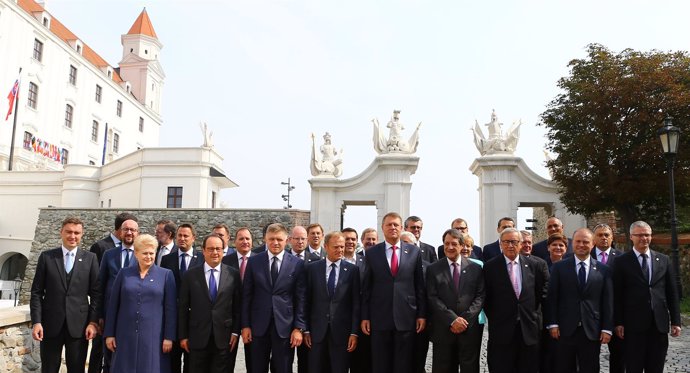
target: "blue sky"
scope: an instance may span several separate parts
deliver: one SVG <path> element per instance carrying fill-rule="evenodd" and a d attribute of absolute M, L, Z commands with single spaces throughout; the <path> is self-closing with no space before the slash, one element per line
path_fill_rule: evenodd
<path fill-rule="evenodd" d="M 394 109 L 402 110 L 401 121 L 408 126 L 407 136 L 420 120 L 419 168 L 413 178 L 411 212 L 425 221 L 424 241 L 439 245 L 441 235 L 454 217 L 466 217 L 475 236 L 479 234 L 477 178 L 467 169 L 478 155 L 470 129 L 476 118 L 481 125 L 489 121 L 492 108 L 507 128 L 514 120 L 524 120 L 517 152 L 537 174 L 548 176 L 543 164 L 544 129 L 535 125 L 548 102 L 558 93 L 556 81 L 567 74 L 569 60 L 584 57 L 587 43 L 600 43 L 617 52 L 627 47 L 640 50 L 687 50 L 689 45 L 687 16 L 690 6 L 682 1 L 339 1 L 107 1 L 47 0 L 48 10 L 115 67 L 122 57 L 121 38 L 145 6 L 164 47 L 160 59 L 167 77 L 163 92 L 163 119 L 160 146 L 199 146 L 203 141 L 197 124 L 204 120 L 213 131 L 216 149 L 225 157 L 224 170 L 241 187 L 225 191 L 220 197 L 231 207 L 282 208 L 284 188 L 280 183 L 290 177 L 295 186 L 292 202 L 293 208 L 310 209 L 309 164 L 312 131 L 319 140 L 325 131 L 331 132 L 334 146 L 345 150 L 343 178 L 353 177 L 365 169 L 374 158 L 371 119 L 375 117 L 385 125 Z M 359 229 L 376 224 L 374 211 L 349 207 L 345 223 Z"/>

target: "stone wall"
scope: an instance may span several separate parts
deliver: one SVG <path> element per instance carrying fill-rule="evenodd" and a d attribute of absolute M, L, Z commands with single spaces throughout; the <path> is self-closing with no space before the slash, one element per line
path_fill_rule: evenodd
<path fill-rule="evenodd" d="M 305 210 L 237 209 L 88 209 L 45 208 L 40 211 L 30 254 L 19 299 L 20 304 L 28 304 L 30 287 L 33 279 L 39 254 L 43 251 L 57 247 L 61 244 L 59 233 L 62 220 L 69 216 L 75 216 L 84 221 L 84 234 L 81 247 L 87 249 L 95 242 L 101 239 L 114 229 L 114 217 L 121 212 L 129 212 L 137 216 L 141 233 L 154 234 L 156 222 L 162 219 L 169 219 L 177 224 L 190 223 L 194 226 L 197 234 L 197 241 L 195 246 L 200 246 L 203 237 L 212 231 L 213 226 L 222 222 L 229 226 L 233 235 L 236 229 L 242 227 L 248 227 L 252 234 L 254 247 L 263 245 L 263 228 L 272 223 L 281 223 L 289 228 L 296 225 L 308 225 L 310 221 L 310 212 Z M 231 241 L 228 245 L 233 246 Z"/>
<path fill-rule="evenodd" d="M 40 371 L 40 363 L 39 342 L 33 341 L 31 334 L 29 310 L 28 306 L 20 306 L 22 307 L 11 308 L 0 310 L 0 373 L 11 373 L 34 372 Z"/>

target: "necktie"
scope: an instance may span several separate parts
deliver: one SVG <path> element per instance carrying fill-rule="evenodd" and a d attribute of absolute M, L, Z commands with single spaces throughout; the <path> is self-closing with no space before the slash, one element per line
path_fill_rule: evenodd
<path fill-rule="evenodd" d="M 240 275 L 242 281 L 245 273 L 247 257 L 244 254 L 242 257 L 242 262 L 240 265 Z"/>
<path fill-rule="evenodd" d="M 215 302 L 215 300 L 217 296 L 217 287 L 215 278 L 214 273 L 216 270 L 212 268 L 210 271 L 209 284 L 209 294 L 211 301 L 211 302 Z"/>
<path fill-rule="evenodd" d="M 272 283 L 275 284 L 278 276 L 278 259 L 275 255 L 272 259 L 273 261 L 271 265 L 271 275 Z"/>
<path fill-rule="evenodd" d="M 124 251 L 125 255 L 124 261 L 123 268 L 129 267 L 130 261 L 131 250 L 130 249 L 126 249 L 122 251 Z"/>
<path fill-rule="evenodd" d="M 607 253 L 605 252 L 601 252 L 601 256 L 602 258 L 601 262 L 604 264 L 607 264 Z"/>
<path fill-rule="evenodd" d="M 327 283 L 329 296 L 331 299 L 333 296 L 335 291 L 336 281 L 336 265 L 337 264 L 333 263 L 331 265 L 331 269 L 329 274 Z"/>
<path fill-rule="evenodd" d="M 66 273 L 70 273 L 73 267 L 74 262 L 73 258 L 73 254 L 72 252 L 68 252 L 66 255 L 65 260 L 65 267 Z"/>
<path fill-rule="evenodd" d="M 459 289 L 459 277 L 458 263 L 453 263 L 453 283 L 456 291 L 460 290 Z"/>
<path fill-rule="evenodd" d="M 295 256 L 301 260 L 303 260 L 302 253 L 299 253 Z"/>
<path fill-rule="evenodd" d="M 186 257 L 187 255 L 183 253 L 183 254 L 180 255 L 181 262 L 180 260 L 180 276 L 181 276 L 186 272 L 187 268 Z"/>
<path fill-rule="evenodd" d="M 642 262 L 641 267 L 643 275 L 645 279 L 645 281 L 649 283 L 649 270 L 647 260 L 647 254 L 644 254 L 644 253 L 640 255 L 642 258 Z"/>
<path fill-rule="evenodd" d="M 516 272 L 515 274 L 514 266 L 518 264 L 517 263 L 513 261 L 512 261 L 508 263 L 509 273 L 511 281 L 516 297 L 519 298 L 520 294 L 520 292 Z"/>
<path fill-rule="evenodd" d="M 584 289 L 584 288 L 586 284 L 586 275 L 585 264 L 584 262 L 580 262 L 580 267 L 578 271 L 578 277 L 579 285 L 580 289 Z"/>
<path fill-rule="evenodd" d="M 398 259 L 396 252 L 397 248 L 396 246 L 392 246 L 392 251 L 393 249 L 391 260 L 391 272 L 393 276 L 397 276 L 398 266 L 399 266 Z"/>

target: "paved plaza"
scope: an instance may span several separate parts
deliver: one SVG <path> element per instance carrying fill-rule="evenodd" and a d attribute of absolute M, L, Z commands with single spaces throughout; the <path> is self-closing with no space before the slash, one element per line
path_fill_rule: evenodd
<path fill-rule="evenodd" d="M 669 349 L 665 369 L 665 373 L 686 373 L 690 372 L 690 343 L 690 327 L 686 324 L 680 337 L 676 338 L 669 337 Z M 486 355 L 487 331 L 485 328 L 482 350 L 480 373 L 489 373 L 486 361 Z M 600 356 L 601 368 L 601 372 L 608 372 L 608 355 L 609 357 L 608 347 L 603 347 Z M 246 373 L 244 362 L 244 354 L 242 350 L 242 345 L 240 342 L 240 350 L 237 356 L 237 362 L 235 372 L 239 372 Z M 431 367 L 433 344 L 430 344 L 430 349 L 427 358 L 426 372 L 432 373 Z M 297 373 L 297 366 L 295 362 L 293 371 Z"/>

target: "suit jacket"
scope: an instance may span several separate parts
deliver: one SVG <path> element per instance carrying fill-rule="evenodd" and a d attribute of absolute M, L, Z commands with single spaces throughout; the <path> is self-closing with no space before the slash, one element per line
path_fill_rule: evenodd
<path fill-rule="evenodd" d="M 428 267 L 426 273 L 426 286 L 429 311 L 431 315 L 431 341 L 435 343 L 451 343 L 456 335 L 449 330 L 451 324 L 458 316 L 463 318 L 469 322 L 468 329 L 477 325 L 478 316 L 483 306 L 485 297 L 484 280 L 481 267 L 465 258 L 461 258 L 459 262 L 460 281 L 458 291 L 455 290 L 448 261 L 444 258 Z"/>
<path fill-rule="evenodd" d="M 102 298 L 100 303 L 101 307 L 99 311 L 99 318 L 105 318 L 106 313 L 111 295 L 112 286 L 118 274 L 122 267 L 122 250 L 116 249 L 110 249 L 104 254 L 101 263 L 99 274 L 100 293 Z M 137 261 L 132 252 L 132 257 L 130 260 L 130 266 L 136 265 Z"/>
<path fill-rule="evenodd" d="M 309 252 L 309 250 L 307 247 L 302 253 L 305 261 L 305 265 L 314 262 L 318 261 L 324 258 L 326 258 L 320 256 L 315 253 Z M 286 247 L 285 252 L 290 255 L 296 256 L 292 250 L 287 248 Z M 325 252 L 324 248 L 321 252 Z"/>
<path fill-rule="evenodd" d="M 634 250 L 631 250 L 617 257 L 613 265 L 614 305 L 614 324 L 625 326 L 625 331 L 640 332 L 646 331 L 653 325 L 661 333 L 669 333 L 669 325 L 680 325 L 680 315 L 678 291 L 674 279 L 672 267 L 668 256 L 651 250 L 649 252 L 648 264 L 651 268 L 652 276 L 651 282 L 644 278 L 641 267 Z"/>
<path fill-rule="evenodd" d="M 252 335 L 263 336 L 270 333 L 269 326 L 273 319 L 280 338 L 289 338 L 293 328 L 306 329 L 305 301 L 306 291 L 303 261 L 291 255 L 284 254 L 277 279 L 275 284 L 272 284 L 269 267 L 269 251 L 264 251 L 249 258 L 244 274 L 241 320 L 241 328 L 250 327 L 252 331 Z"/>
<path fill-rule="evenodd" d="M 165 255 L 168 255 L 174 253 L 176 253 L 178 250 L 178 246 L 174 243 L 173 242 L 173 246 L 168 254 Z M 159 255 L 161 248 L 160 244 L 156 251 L 156 263 L 158 263 L 157 259 Z M 162 257 L 161 259 L 161 264 L 162 262 Z"/>
<path fill-rule="evenodd" d="M 179 268 L 180 259 L 179 258 L 179 248 L 178 251 L 172 251 L 161 259 L 161 263 L 160 267 L 170 269 L 173 273 L 178 294 L 181 288 L 181 278 Z M 199 266 L 203 265 L 204 261 L 203 255 L 198 251 L 193 249 L 192 256 L 189 262 L 187 270 Z"/>
<path fill-rule="evenodd" d="M 355 254 L 356 264 L 359 270 L 360 280 L 360 294 L 361 292 L 361 286 L 363 285 L 364 277 L 364 276 L 366 272 L 366 264 L 364 251 Z"/>
<path fill-rule="evenodd" d="M 328 292 L 326 274 L 329 273 L 326 267 L 326 258 L 306 265 L 307 287 L 306 306 L 308 317 L 307 328 L 310 332 L 313 341 L 319 343 L 323 341 L 327 334 L 329 327 L 334 339 L 346 344 L 350 334 L 357 335 L 359 331 L 360 317 L 360 279 L 358 267 L 341 259 L 340 262 L 338 280 L 333 298 L 329 296 Z"/>
<path fill-rule="evenodd" d="M 95 254 L 81 249 L 77 249 L 69 283 L 66 276 L 62 248 L 58 247 L 41 253 L 38 259 L 31 289 L 30 308 L 31 320 L 32 324 L 41 323 L 44 331 L 44 337 L 51 338 L 60 335 L 63 326 L 66 322 L 67 330 L 72 338 L 83 338 L 85 329 L 89 322 L 97 322 L 98 318 L 97 311 L 100 306 L 101 297 L 98 282 L 98 260 Z"/>
<path fill-rule="evenodd" d="M 543 240 L 533 245 L 532 251 L 532 255 L 536 256 L 548 261 L 549 255 L 548 249 L 547 240 Z M 564 254 L 563 258 L 566 258 L 572 255 L 573 251 L 572 244 L 572 239 L 568 237 L 568 243 L 566 251 Z"/>
<path fill-rule="evenodd" d="M 484 262 L 483 254 L 481 246 L 473 245 L 472 253 L 471 254 L 471 258 L 480 260 L 480 261 Z M 440 245 L 437 249 L 438 253 L 438 259 L 441 260 L 439 259 L 445 258 L 444 245 Z"/>
<path fill-rule="evenodd" d="M 484 246 L 482 252 L 482 261 L 487 262 L 493 258 L 497 256 L 501 256 L 502 255 L 502 251 L 501 251 L 499 242 L 498 240 L 496 241 L 491 243 Z"/>
<path fill-rule="evenodd" d="M 426 292 L 423 275 L 422 260 L 419 248 L 414 245 L 401 242 L 398 271 L 396 277 L 392 275 L 386 256 L 386 243 L 382 242 L 368 249 L 365 256 L 366 268 L 362 290 L 362 320 L 371 320 L 371 330 L 386 331 L 413 331 L 416 327 L 416 318 L 426 318 Z"/>
<path fill-rule="evenodd" d="M 590 266 L 585 287 L 580 290 L 575 257 L 571 256 L 554 264 L 550 274 L 549 288 L 545 308 L 545 326 L 557 324 L 562 336 L 573 336 L 580 322 L 588 339 L 598 342 L 602 330 L 613 331 L 613 287 L 610 267 L 598 262 L 594 259 L 590 259 Z"/>
<path fill-rule="evenodd" d="M 194 349 L 204 349 L 212 335 L 217 349 L 226 349 L 229 345 L 231 333 L 240 334 L 240 315 L 241 287 L 239 271 L 229 266 L 221 264 L 217 295 L 215 301 L 211 301 L 203 264 L 188 270 L 183 276 L 179 294 L 178 309 L 178 335 L 180 340 L 189 338 L 189 348 Z"/>
<path fill-rule="evenodd" d="M 420 252 L 422 259 L 427 265 L 436 262 L 438 259 L 435 248 L 433 246 L 426 243 L 420 241 L 419 244 Z"/>
<path fill-rule="evenodd" d="M 117 246 L 109 233 L 107 236 L 100 240 L 95 242 L 89 249 L 89 251 L 97 255 L 99 265 L 101 263 L 104 253 L 108 250 Z"/>
<path fill-rule="evenodd" d="M 489 321 L 489 335 L 499 344 L 508 344 L 513 338 L 518 317 L 525 345 L 534 345 L 538 343 L 540 336 L 540 322 L 541 317 L 539 308 L 547 294 L 549 278 L 548 270 L 536 260 L 519 254 L 522 287 L 519 298 L 516 298 L 510 279 L 504 256 L 500 255 L 486 262 L 484 266 L 484 274 L 486 294 L 484 309 Z"/>

